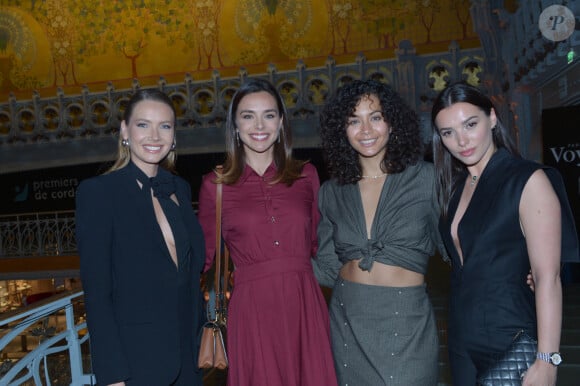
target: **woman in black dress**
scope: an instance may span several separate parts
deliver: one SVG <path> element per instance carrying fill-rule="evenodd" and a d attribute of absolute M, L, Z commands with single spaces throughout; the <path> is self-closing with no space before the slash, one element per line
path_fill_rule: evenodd
<path fill-rule="evenodd" d="M 452 261 L 451 294 L 448 341 L 453 381 L 455 385 L 475 385 L 477 377 L 507 348 L 516 334 L 521 330 L 538 339 L 538 358 L 527 371 L 523 381 L 524 385 L 555 385 L 560 356 L 559 352 L 562 312 L 562 291 L 559 273 L 561 261 L 578 260 L 578 241 L 570 209 L 560 176 L 556 170 L 520 158 L 490 99 L 477 88 L 463 83 L 457 83 L 448 87 L 437 97 L 432 110 L 434 161 L 437 175 L 439 199 L 442 206 L 441 234 Z M 535 282 L 535 297 L 524 279 L 530 268 Z"/>

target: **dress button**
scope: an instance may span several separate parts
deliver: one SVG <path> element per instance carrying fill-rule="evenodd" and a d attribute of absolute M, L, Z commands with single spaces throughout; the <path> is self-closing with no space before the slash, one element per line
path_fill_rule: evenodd
<path fill-rule="evenodd" d="M 347 367 L 347 364 L 345 362 L 344 367 Z"/>
<path fill-rule="evenodd" d="M 398 333 L 394 333 L 394 336 L 398 336 Z"/>
<path fill-rule="evenodd" d="M 340 303 L 341 308 L 343 305 L 343 303 Z"/>
<path fill-rule="evenodd" d="M 279 246 L 280 245 L 279 241 L 275 241 L 274 244 L 275 246 Z"/>
<path fill-rule="evenodd" d="M 398 315 L 400 313 L 397 311 L 395 311 L 395 315 Z"/>

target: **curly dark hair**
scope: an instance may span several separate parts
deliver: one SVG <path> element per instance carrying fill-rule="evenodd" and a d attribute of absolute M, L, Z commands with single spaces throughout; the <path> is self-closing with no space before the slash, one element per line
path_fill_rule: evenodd
<path fill-rule="evenodd" d="M 381 168 L 386 172 L 392 174 L 399 173 L 405 170 L 407 166 L 415 164 L 422 158 L 424 147 L 421 137 L 419 122 L 417 115 L 408 105 L 396 91 L 386 84 L 373 80 L 355 80 L 340 87 L 333 96 L 326 103 L 320 115 L 320 133 L 322 140 L 322 146 L 328 172 L 331 177 L 336 179 L 339 184 L 350 184 L 358 182 L 361 178 L 362 170 L 357 151 L 351 146 L 347 137 L 346 130 L 349 118 L 353 116 L 357 106 L 363 97 L 374 95 L 379 99 L 384 119 L 391 128 L 384 159 Z"/>

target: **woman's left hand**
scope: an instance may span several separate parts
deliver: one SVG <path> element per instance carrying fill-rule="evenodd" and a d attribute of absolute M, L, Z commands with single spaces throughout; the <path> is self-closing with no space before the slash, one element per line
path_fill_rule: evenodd
<path fill-rule="evenodd" d="M 541 360 L 537 359 L 532 365 L 526 372 L 524 377 L 522 381 L 522 386 L 555 386 L 557 378 L 557 367 Z"/>

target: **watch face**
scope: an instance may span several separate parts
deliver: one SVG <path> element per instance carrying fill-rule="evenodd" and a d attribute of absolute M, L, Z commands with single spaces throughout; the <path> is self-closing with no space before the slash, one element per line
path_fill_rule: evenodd
<path fill-rule="evenodd" d="M 550 358 L 552 363 L 557 366 L 558 365 L 562 362 L 562 358 L 560 354 L 558 353 L 552 353 Z"/>

